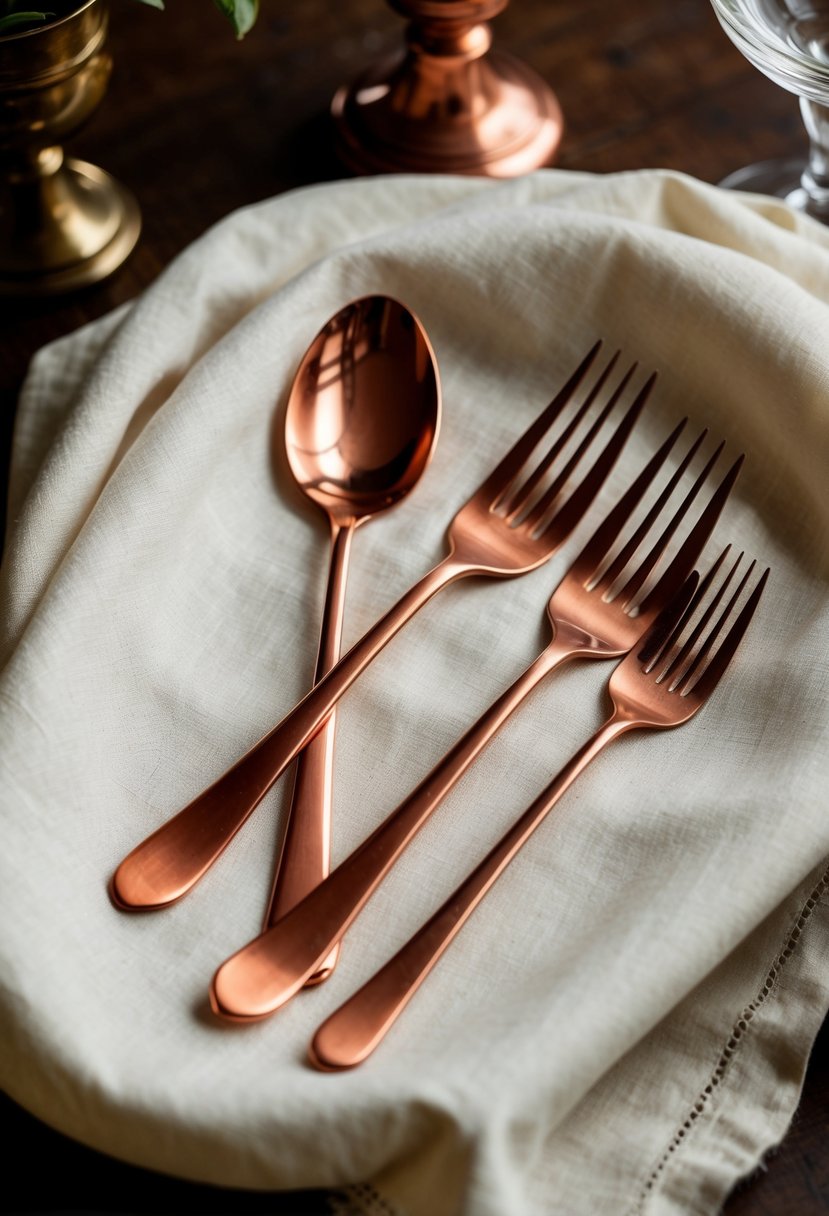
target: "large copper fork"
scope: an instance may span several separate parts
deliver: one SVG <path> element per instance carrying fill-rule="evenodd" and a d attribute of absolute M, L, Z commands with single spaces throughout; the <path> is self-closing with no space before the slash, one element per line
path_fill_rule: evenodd
<path fill-rule="evenodd" d="M 210 787 L 132 851 L 117 869 L 110 887 L 114 903 L 125 909 L 163 908 L 187 893 L 212 865 L 284 769 L 322 726 L 331 710 L 361 672 L 416 611 L 447 585 L 470 574 L 510 578 L 541 566 L 570 534 L 593 500 L 617 458 L 649 394 L 655 376 L 645 382 L 588 472 L 565 497 L 568 484 L 630 382 L 635 365 L 608 391 L 618 352 L 595 379 L 581 404 L 537 463 L 531 457 L 585 380 L 601 344 L 596 344 L 544 412 L 538 417 L 453 520 L 449 529 L 449 555 L 408 591 L 283 720 Z M 594 416 L 589 411 L 601 394 L 604 403 Z"/>
<path fill-rule="evenodd" d="M 214 979 L 211 998 L 215 1013 L 240 1021 L 267 1015 L 293 996 L 340 938 L 420 828 L 487 743 L 532 689 L 561 665 L 573 659 L 607 659 L 623 655 L 638 643 L 660 610 L 671 601 L 691 571 L 723 507 L 742 463 L 740 456 L 723 477 L 671 561 L 667 559 L 668 546 L 712 472 L 723 445 L 715 451 L 674 509 L 671 502 L 706 433 L 692 443 L 636 528 L 625 528 L 632 514 L 661 469 L 685 424 L 681 424 L 657 451 L 590 540 L 550 599 L 547 610 L 553 633 L 552 641 L 516 682 L 503 694 L 379 828 L 291 911 L 222 966 Z M 667 567 L 655 580 L 656 566 L 663 558 Z M 655 529 L 656 541 L 648 541 Z"/>
<path fill-rule="evenodd" d="M 753 562 L 725 605 L 721 607 L 740 560 L 721 578 L 722 555 L 677 621 L 676 605 L 657 620 L 639 653 L 633 652 L 614 670 L 608 687 L 614 710 L 604 725 L 576 754 L 448 900 L 382 969 L 324 1022 L 315 1035 L 310 1050 L 311 1061 L 322 1069 L 342 1069 L 359 1064 L 375 1049 L 494 882 L 584 768 L 612 741 L 631 729 L 660 729 L 678 726 L 690 719 L 706 702 L 721 679 L 757 608 L 768 574 L 768 569 L 747 592 L 754 566 Z"/>

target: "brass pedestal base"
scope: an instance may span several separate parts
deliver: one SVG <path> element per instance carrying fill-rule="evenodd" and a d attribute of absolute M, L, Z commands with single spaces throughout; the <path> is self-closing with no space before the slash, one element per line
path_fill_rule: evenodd
<path fill-rule="evenodd" d="M 102 169 L 76 159 L 63 160 L 59 149 L 48 149 L 61 159 L 54 171 L 15 182 L 13 204 L 0 213 L 0 293 L 7 296 L 35 296 L 55 294 L 90 285 L 113 273 L 134 249 L 142 226 L 139 209 L 133 195 Z"/>

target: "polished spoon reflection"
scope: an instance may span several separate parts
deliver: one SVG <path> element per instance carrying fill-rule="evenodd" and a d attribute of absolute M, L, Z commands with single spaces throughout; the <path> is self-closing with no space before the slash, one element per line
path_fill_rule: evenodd
<path fill-rule="evenodd" d="M 422 460 L 433 447 L 440 417 L 440 389 L 434 355 L 421 327 L 412 314 L 384 296 L 356 302 L 356 315 L 365 314 L 348 339 L 333 335 L 315 374 L 319 393 L 327 385 L 326 408 L 295 410 L 295 458 L 305 470 L 301 477 L 328 505 L 354 498 L 365 500 L 383 484 L 390 504 L 406 493 Z M 295 710 L 289 721 L 301 725 L 301 740 L 274 772 L 268 751 L 266 780 L 262 782 L 262 740 L 184 809 L 135 847 L 118 867 L 108 887 L 114 904 L 126 911 L 164 907 L 185 895 L 215 861 L 281 772 L 323 727 L 343 688 L 321 710 L 312 690 L 307 694 L 298 720 Z M 368 657 L 365 638 L 337 666 L 346 666 L 346 689 L 357 674 L 414 611 L 415 592 L 409 592 L 370 634 L 375 647 Z M 387 402 L 385 422 L 377 427 L 377 416 L 366 409 L 370 388 Z M 443 576 L 443 584 L 459 576 L 453 569 Z M 303 707 L 310 697 L 313 718 L 309 719 Z M 366 386 L 355 396 L 353 388 L 358 379 Z M 436 584 L 419 603 L 426 602 L 441 584 Z M 334 679 L 333 671 L 315 687 Z"/>
<path fill-rule="evenodd" d="M 428 338 L 414 315 L 399 302 L 376 294 L 350 303 L 329 320 L 308 348 L 292 384 L 285 418 L 285 446 L 291 471 L 301 490 L 327 514 L 331 533 L 331 557 L 314 682 L 322 678 L 339 659 L 350 544 L 356 528 L 399 502 L 417 484 L 431 457 L 438 431 L 439 395 L 435 364 Z M 299 902 L 328 874 L 335 723 L 334 710 L 324 726 L 297 758 L 292 800 L 272 895 L 263 926 L 267 928 Z M 320 983 L 333 971 L 339 947 L 335 948 L 307 983 Z"/>

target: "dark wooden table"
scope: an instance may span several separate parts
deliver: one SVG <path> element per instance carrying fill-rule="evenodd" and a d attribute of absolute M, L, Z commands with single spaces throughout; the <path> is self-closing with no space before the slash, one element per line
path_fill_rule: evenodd
<path fill-rule="evenodd" d="M 381 0 L 304 0 L 303 4 L 266 0 L 255 30 L 240 44 L 208 0 L 171 0 L 163 14 L 129 0 L 113 0 L 112 43 L 116 66 L 108 98 L 70 150 L 110 170 L 139 196 L 145 222 L 141 243 L 127 265 L 110 282 L 63 299 L 31 303 L 0 301 L 0 440 L 3 472 L 17 395 L 28 361 L 38 347 L 125 302 L 145 288 L 181 249 L 231 210 L 300 185 L 343 176 L 332 154 L 326 107 L 336 87 L 398 42 L 402 23 Z M 800 152 L 805 143 L 795 100 L 749 67 L 721 32 L 707 0 L 515 0 L 495 24 L 497 43 L 531 63 L 557 90 L 568 124 L 558 164 L 566 168 L 602 172 L 658 166 L 673 168 L 712 182 L 749 161 Z M 60 1137 L 9 1103 L 4 1105 L 17 1149 L 3 1170 L 7 1211 L 161 1212 L 320 1213 L 322 1200 L 315 1194 L 280 1196 L 221 1191 L 183 1183 L 116 1163 Z M 760 1174 L 738 1188 L 725 1207 L 729 1216 L 811 1216 L 829 1211 L 829 1030 L 825 1027 L 813 1054 L 800 1109 L 785 1143 Z"/>

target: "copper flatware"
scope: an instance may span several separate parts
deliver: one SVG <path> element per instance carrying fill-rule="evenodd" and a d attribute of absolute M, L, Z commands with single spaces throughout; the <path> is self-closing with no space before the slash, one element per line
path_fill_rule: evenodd
<path fill-rule="evenodd" d="M 425 331 L 415 316 L 399 302 L 379 294 L 350 302 L 325 324 L 303 357 L 290 391 L 285 418 L 285 447 L 291 471 L 301 490 L 324 511 L 329 521 L 331 540 L 330 564 L 314 683 L 327 673 L 339 658 L 350 546 L 355 529 L 401 501 L 417 483 L 431 458 L 439 429 L 440 395 L 436 361 Z M 335 710 L 297 758 L 291 804 L 273 889 L 264 922 L 267 927 L 297 903 L 328 873 L 335 727 Z M 336 963 L 338 946 L 306 982 L 317 983 L 328 977 Z"/>
<path fill-rule="evenodd" d="M 619 657 L 632 649 L 687 578 L 717 520 L 742 464 L 741 456 L 724 475 L 680 547 L 652 586 L 647 583 L 712 471 L 724 445 L 718 447 L 674 509 L 669 505 L 705 435 L 704 431 L 691 445 L 636 527 L 624 536 L 625 525 L 665 462 L 685 424 L 681 423 L 662 445 L 604 521 L 552 595 L 546 609 L 554 636 L 539 657 L 473 726 L 397 809 L 291 913 L 220 966 L 212 985 L 211 1000 L 215 1013 L 238 1021 L 261 1017 L 276 1010 L 296 993 L 334 944 L 341 939 L 369 898 L 429 816 L 511 714 L 538 683 L 569 660 Z"/>
<path fill-rule="evenodd" d="M 661 729 L 679 726 L 690 719 L 706 702 L 718 684 L 745 633 L 760 600 L 769 573 L 767 569 L 747 591 L 755 563 L 751 564 L 723 609 L 719 609 L 741 560 L 740 556 L 723 577 L 719 576 L 724 553 L 687 602 L 697 576 L 692 577 L 684 594 L 656 620 L 639 653 L 631 652 L 613 672 L 608 688 L 614 711 L 605 723 L 575 755 L 447 901 L 382 969 L 322 1024 L 311 1043 L 310 1058 L 318 1068 L 330 1070 L 358 1065 L 375 1049 L 489 889 L 584 768 L 612 741 L 631 729 Z"/>
<path fill-rule="evenodd" d="M 318 731 L 338 700 L 399 629 L 441 589 L 461 578 L 477 574 L 508 579 L 542 566 L 582 517 L 615 462 L 649 394 L 653 377 L 638 393 L 588 472 L 566 498 L 562 493 L 626 389 L 636 365 L 623 376 L 591 422 L 588 413 L 612 374 L 618 352 L 594 381 L 581 404 L 540 459 L 532 462 L 533 453 L 575 394 L 599 352 L 598 342 L 552 401 L 457 514 L 448 528 L 449 554 L 400 599 L 287 716 L 209 788 L 133 850 L 116 870 L 110 888 L 113 901 L 124 910 L 160 908 L 184 896 L 212 865 L 283 770 Z M 579 440 L 582 422 L 587 430 Z"/>

